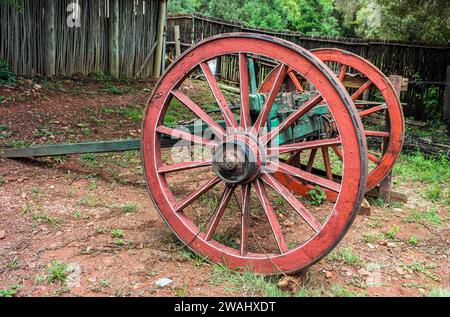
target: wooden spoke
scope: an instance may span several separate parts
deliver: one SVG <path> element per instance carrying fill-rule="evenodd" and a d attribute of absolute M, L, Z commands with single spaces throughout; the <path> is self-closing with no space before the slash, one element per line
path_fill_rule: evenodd
<path fill-rule="evenodd" d="M 365 135 L 368 137 L 381 137 L 386 138 L 390 136 L 390 134 L 389 132 L 379 131 L 373 131 L 365 130 Z"/>
<path fill-rule="evenodd" d="M 175 208 L 174 207 L 175 212 L 179 212 L 191 204 L 201 196 L 221 181 L 219 177 L 216 176 L 213 178 L 205 184 L 199 189 L 193 192 L 180 203 L 177 204 Z"/>
<path fill-rule="evenodd" d="M 307 165 L 306 170 L 309 174 L 312 170 L 315 158 L 317 153 L 317 149 L 312 149 L 310 155 Z"/>
<path fill-rule="evenodd" d="M 286 241 L 281 230 L 281 228 L 276 216 L 272 206 L 271 206 L 269 198 L 265 189 L 264 185 L 260 179 L 254 181 L 255 190 L 268 219 L 278 247 L 282 254 L 288 252 L 288 246 Z"/>
<path fill-rule="evenodd" d="M 286 187 L 279 182 L 276 178 L 269 174 L 263 174 L 262 178 L 265 182 L 282 196 L 291 206 L 308 224 L 316 233 L 319 231 L 322 225 L 305 207 Z"/>
<path fill-rule="evenodd" d="M 185 162 L 174 164 L 161 166 L 158 170 L 158 172 L 162 174 L 170 173 L 202 167 L 213 165 L 212 164 L 212 160 L 207 160 L 205 161 L 201 161 Z"/>
<path fill-rule="evenodd" d="M 252 134 L 258 135 L 260 129 L 264 127 L 265 125 L 274 102 L 280 90 L 286 76 L 288 68 L 289 67 L 283 64 L 279 69 L 276 79 L 273 84 L 272 88 L 270 92 L 254 125 L 252 129 Z"/>
<path fill-rule="evenodd" d="M 294 152 L 324 147 L 325 146 L 338 145 L 342 144 L 340 138 L 334 138 L 330 139 L 326 139 L 310 141 L 296 143 L 269 148 L 269 156 L 278 155 L 285 153 Z"/>
<path fill-rule="evenodd" d="M 322 96 L 316 95 L 302 105 L 296 110 L 291 114 L 282 122 L 279 125 L 266 135 L 265 134 L 263 144 L 265 145 L 273 139 L 277 135 L 281 133 L 287 129 L 291 125 L 295 122 L 323 100 Z"/>
<path fill-rule="evenodd" d="M 341 67 L 340 71 L 338 75 L 338 79 L 342 82 L 344 80 L 347 70 L 347 66 L 345 65 L 341 65 Z"/>
<path fill-rule="evenodd" d="M 240 52 L 239 57 L 239 64 L 240 86 L 240 95 L 241 99 L 240 116 L 241 126 L 245 129 L 250 128 L 251 124 L 250 112 L 249 103 L 249 83 L 248 64 L 247 55 Z"/>
<path fill-rule="evenodd" d="M 221 199 L 214 212 L 211 220 L 206 231 L 205 238 L 206 241 L 210 241 L 213 236 L 222 217 L 236 187 L 236 185 L 227 185 L 222 195 Z"/>
<path fill-rule="evenodd" d="M 172 136 L 174 138 L 183 139 L 193 143 L 200 144 L 206 147 L 214 149 L 217 145 L 218 144 L 214 141 L 203 138 L 181 130 L 171 128 L 164 126 L 159 126 L 156 130 L 160 133 Z"/>
<path fill-rule="evenodd" d="M 249 228 L 250 212 L 249 208 L 250 206 L 251 184 L 245 184 L 241 186 L 241 235 L 240 252 L 241 256 L 245 256 L 248 251 L 248 234 Z"/>
<path fill-rule="evenodd" d="M 364 117 L 379 111 L 386 110 L 387 108 L 388 107 L 384 104 L 382 105 L 376 106 L 359 112 L 359 115 L 360 117 Z"/>
<path fill-rule="evenodd" d="M 274 172 L 279 172 L 293 176 L 315 184 L 328 189 L 332 190 L 336 192 L 340 192 L 341 185 L 340 184 L 310 173 L 289 165 L 285 163 L 280 162 L 268 161 L 267 168 Z"/>
<path fill-rule="evenodd" d="M 223 94 L 219 87 L 214 75 L 211 70 L 207 62 L 202 62 L 200 66 L 204 74 L 212 92 L 220 108 L 226 124 L 228 128 L 229 127 L 237 128 L 238 124 L 236 119 L 229 107 Z"/>
<path fill-rule="evenodd" d="M 368 159 L 375 163 L 375 164 L 379 165 L 381 163 L 381 159 L 380 159 L 373 154 L 369 152 L 368 153 Z"/>
<path fill-rule="evenodd" d="M 296 152 L 292 155 L 290 157 L 286 162 L 288 164 L 293 166 L 298 167 L 300 168 L 301 164 L 301 155 L 302 151 L 297 151 L 299 152 Z"/>
<path fill-rule="evenodd" d="M 372 84 L 373 83 L 369 80 L 368 80 L 351 96 L 351 98 L 354 102 L 356 100 L 363 95 L 363 94 Z"/>
<path fill-rule="evenodd" d="M 304 90 L 302 85 L 298 79 L 295 73 L 296 72 L 291 69 L 288 72 L 288 74 L 295 87 L 299 92 L 303 92 Z"/>
<path fill-rule="evenodd" d="M 171 92 L 173 96 L 174 96 L 181 102 L 185 105 L 193 112 L 204 122 L 216 133 L 220 136 L 222 137 L 226 134 L 225 133 L 224 129 L 215 121 L 202 109 L 187 96 L 179 90 L 175 90 Z"/>
<path fill-rule="evenodd" d="M 324 147 L 322 148 L 321 148 L 324 164 L 327 177 L 330 181 L 333 181 L 333 177 L 331 169 L 330 157 L 329 156 L 328 147 Z"/>
<path fill-rule="evenodd" d="M 335 146 L 331 146 L 332 149 L 334 153 L 338 156 L 341 161 L 343 161 L 343 156 L 342 151 L 338 148 L 340 147 Z"/>

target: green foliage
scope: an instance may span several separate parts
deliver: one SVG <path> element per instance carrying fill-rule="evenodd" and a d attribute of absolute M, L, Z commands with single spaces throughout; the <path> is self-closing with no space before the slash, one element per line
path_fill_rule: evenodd
<path fill-rule="evenodd" d="M 4 59 L 0 58 L 0 85 L 9 85 L 15 83 L 15 81 L 16 75 L 9 69 L 8 64 Z"/>
<path fill-rule="evenodd" d="M 0 7 L 4 6 L 8 6 L 12 7 L 16 9 L 20 12 L 23 13 L 23 6 L 22 1 L 18 0 L 0 0 Z"/>
<path fill-rule="evenodd" d="M 343 262 L 349 265 L 355 266 L 359 266 L 362 262 L 358 255 L 354 253 L 353 252 L 351 248 L 343 248 L 338 251 L 333 253 L 332 256 L 331 256 L 333 260 Z"/>
<path fill-rule="evenodd" d="M 57 260 L 53 260 L 47 267 L 47 270 L 49 275 L 47 277 L 47 281 L 50 283 L 57 281 L 61 283 L 64 283 L 67 277 L 67 264 L 61 262 L 61 261 Z"/>
<path fill-rule="evenodd" d="M 441 226 L 442 222 L 442 221 L 438 214 L 436 209 L 432 208 L 431 210 L 427 211 L 423 211 L 413 210 L 407 219 L 406 222 L 420 223 L 424 222 L 429 223 L 437 227 Z"/>
<path fill-rule="evenodd" d="M 321 205 L 325 200 L 326 202 L 326 193 L 318 186 L 316 186 L 316 188 L 309 191 L 308 192 L 309 197 L 310 195 L 310 200 L 309 200 L 312 205 Z"/>
<path fill-rule="evenodd" d="M 132 89 L 129 87 L 120 87 L 113 85 L 108 85 L 105 89 L 105 91 L 111 94 L 118 95 L 122 95 L 131 92 Z"/>
<path fill-rule="evenodd" d="M 418 244 L 418 242 L 419 242 L 417 237 L 413 236 L 411 236 L 408 240 L 407 242 L 408 244 L 413 246 Z"/>
<path fill-rule="evenodd" d="M 434 288 L 429 292 L 428 297 L 450 297 L 450 289 L 446 288 Z"/>
<path fill-rule="evenodd" d="M 17 292 L 17 290 L 22 286 L 18 285 L 13 285 L 8 288 L 9 289 L 4 290 L 0 289 L 0 298 L 3 297 L 9 298 L 14 296 Z"/>
<path fill-rule="evenodd" d="M 123 230 L 119 229 L 113 229 L 111 232 L 112 239 L 113 238 L 123 238 L 124 236 Z"/>
<path fill-rule="evenodd" d="M 402 154 L 400 158 L 394 167 L 394 180 L 401 182 L 413 181 L 425 184 L 433 184 L 442 186 L 443 188 L 447 187 L 450 182 L 450 161 L 443 156 L 438 159 L 432 159 L 426 158 L 420 153 L 415 154 Z"/>
<path fill-rule="evenodd" d="M 398 232 L 400 231 L 400 227 L 399 226 L 394 224 L 389 231 L 385 233 L 386 238 L 389 239 L 394 240 L 397 236 Z"/>
<path fill-rule="evenodd" d="M 245 24 L 248 27 L 275 29 L 276 30 L 289 29 L 295 31 L 299 31 L 309 35 L 325 35 L 336 36 L 340 34 L 333 0 L 253 0 L 242 1 L 240 0 L 217 0 L 213 1 L 203 0 L 170 0 L 168 9 L 170 13 L 193 13 L 193 12 L 224 19 L 238 21 Z"/>
<path fill-rule="evenodd" d="M 213 0 L 171 0 L 168 4 L 168 9 L 171 14 L 182 13 L 198 13 L 209 16 L 230 20 L 238 21 L 250 27 L 268 28 L 277 30 L 286 29 L 302 32 L 309 35 L 322 35 L 372 38 L 384 40 L 435 42 L 446 45 L 450 42 L 450 7 L 447 0 L 346 0 Z"/>

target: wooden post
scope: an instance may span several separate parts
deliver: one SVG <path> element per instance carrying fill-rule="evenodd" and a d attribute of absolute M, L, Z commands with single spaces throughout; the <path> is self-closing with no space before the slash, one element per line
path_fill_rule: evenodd
<path fill-rule="evenodd" d="M 392 175 L 392 170 L 380 184 L 379 197 L 386 203 L 391 203 Z M 394 89 L 400 99 L 400 94 L 402 90 L 402 76 L 392 75 L 389 78 L 394 87 Z M 387 150 L 389 142 L 389 138 L 384 138 L 383 143 L 383 155 Z M 387 112 L 385 120 L 386 122 L 385 130 L 388 131 L 390 130 L 390 125 L 389 116 Z"/>
<path fill-rule="evenodd" d="M 51 0 L 45 0 L 44 7 L 44 75 L 49 76 L 54 76 L 56 73 L 56 60 L 55 29 L 55 1 Z"/>
<path fill-rule="evenodd" d="M 164 61 L 162 61 L 164 42 L 163 44 L 164 38 L 164 33 L 166 14 L 166 0 L 160 0 L 157 27 L 157 40 L 158 44 L 156 48 L 155 55 L 154 63 L 153 76 L 155 79 L 161 75 L 162 68 L 161 66 Z"/>
<path fill-rule="evenodd" d="M 180 27 L 179 25 L 175 25 L 174 28 L 174 35 L 175 45 L 176 57 L 179 57 L 181 54 L 181 50 L 180 33 Z"/>
<path fill-rule="evenodd" d="M 444 97 L 443 108 L 443 117 L 444 121 L 447 125 L 447 129 L 450 136 L 450 66 L 447 66 L 446 79 L 446 85 Z"/>
<path fill-rule="evenodd" d="M 119 47 L 119 0 L 112 0 L 112 11 L 110 15 L 110 25 L 109 48 L 109 67 L 110 75 L 117 80 L 120 76 L 120 70 Z"/>

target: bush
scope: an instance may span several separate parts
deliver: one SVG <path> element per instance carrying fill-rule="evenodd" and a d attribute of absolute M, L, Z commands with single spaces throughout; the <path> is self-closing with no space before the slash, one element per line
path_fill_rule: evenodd
<path fill-rule="evenodd" d="M 0 58 L 0 85 L 9 85 L 15 83 L 16 75 L 11 71 L 9 69 L 7 62 L 3 59 Z"/>

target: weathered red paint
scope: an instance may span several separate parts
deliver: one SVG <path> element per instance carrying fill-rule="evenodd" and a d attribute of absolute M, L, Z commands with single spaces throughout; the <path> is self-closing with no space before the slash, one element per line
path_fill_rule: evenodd
<path fill-rule="evenodd" d="M 294 272 L 304 269 L 322 258 L 340 241 L 352 222 L 363 198 L 366 185 L 367 161 L 366 155 L 367 149 L 361 121 L 348 93 L 328 67 L 311 53 L 295 44 L 269 36 L 243 33 L 235 33 L 222 35 L 205 40 L 188 50 L 170 66 L 157 84 L 146 109 L 142 132 L 142 155 L 144 172 L 149 192 L 161 216 L 176 235 L 191 249 L 214 262 L 224 263 L 232 269 L 244 269 L 251 268 L 254 272 L 262 274 L 278 274 L 282 272 Z M 333 210 L 325 221 L 319 222 L 293 195 L 265 170 L 249 183 L 239 185 L 243 191 L 241 196 L 242 216 L 242 233 L 241 246 L 237 251 L 214 240 L 212 234 L 230 195 L 231 187 L 224 193 L 213 220 L 206 233 L 201 231 L 182 210 L 222 180 L 216 176 L 187 197 L 184 201 L 177 203 L 165 176 L 171 169 L 163 165 L 160 138 L 161 133 L 172 133 L 181 138 L 214 147 L 216 143 L 188 133 L 168 128 L 163 126 L 164 118 L 172 94 L 193 69 L 214 58 L 228 54 L 248 54 L 261 55 L 276 60 L 300 74 L 313 85 L 329 104 L 331 113 L 341 134 L 347 136 L 340 141 L 343 149 L 344 173 L 340 184 L 317 176 L 284 163 L 265 163 L 265 169 L 275 169 L 289 177 L 297 177 L 333 190 L 336 194 L 336 202 Z M 317 233 L 303 244 L 290 249 L 285 240 L 276 215 L 271 207 L 265 187 L 265 183 L 275 188 L 314 229 Z M 256 193 L 266 214 L 280 251 L 278 254 L 248 252 L 249 199 L 252 192 Z M 251 136 L 259 139 L 265 151 L 271 151 L 267 144 L 267 135 L 258 131 Z M 202 161 L 187 165 L 175 167 L 181 169 L 207 165 L 209 162 Z M 265 123 L 264 113 L 257 125 L 263 127 Z"/>
<path fill-rule="evenodd" d="M 404 131 L 404 120 L 403 113 L 400 101 L 391 82 L 379 69 L 368 61 L 357 55 L 343 50 L 331 48 L 320 49 L 310 50 L 313 54 L 325 62 L 334 62 L 342 65 L 338 75 L 338 80 L 343 81 L 347 70 L 353 68 L 369 79 L 351 96 L 353 101 L 357 100 L 368 89 L 373 85 L 380 91 L 387 105 L 375 106 L 358 113 L 362 117 L 369 115 L 378 111 L 387 110 L 389 121 L 389 131 L 366 131 L 366 136 L 384 138 L 388 138 L 388 147 L 380 160 L 369 152 L 369 159 L 377 164 L 369 173 L 367 184 L 367 191 L 378 185 L 389 173 L 393 167 L 400 154 L 403 143 Z M 262 84 L 259 91 L 266 94 L 275 77 L 278 68 L 277 66 L 268 76 Z M 299 189 L 303 187 L 299 185 L 294 187 Z M 291 187 L 293 182 L 290 182 Z"/>

